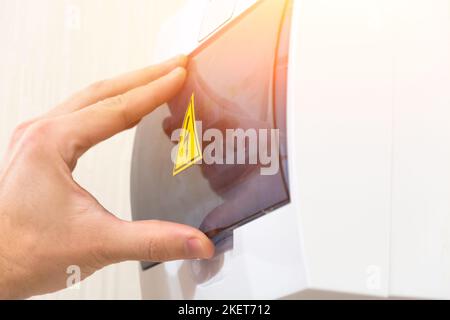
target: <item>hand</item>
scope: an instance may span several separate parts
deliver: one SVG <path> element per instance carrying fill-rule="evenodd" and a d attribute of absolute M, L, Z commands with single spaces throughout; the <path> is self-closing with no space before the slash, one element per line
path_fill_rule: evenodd
<path fill-rule="evenodd" d="M 127 260 L 137 260 L 158 262 L 181 259 L 210 258 L 214 252 L 213 244 L 203 233 L 191 227 L 159 221 L 129 222 L 120 220 L 110 213 L 91 195 L 74 181 L 72 174 L 78 160 L 88 149 L 122 131 L 133 127 L 144 117 L 166 101 L 170 100 L 182 87 L 186 77 L 186 57 L 178 57 L 164 63 L 92 85 L 41 117 L 20 125 L 13 134 L 9 148 L 0 170 L 0 298 L 25 298 L 35 295 L 49 293 L 66 287 L 67 268 L 74 265 L 80 267 L 82 280 L 105 266 Z"/>

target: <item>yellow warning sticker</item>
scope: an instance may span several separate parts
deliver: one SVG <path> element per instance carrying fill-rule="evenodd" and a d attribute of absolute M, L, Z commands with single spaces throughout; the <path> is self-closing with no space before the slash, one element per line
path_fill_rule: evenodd
<path fill-rule="evenodd" d="M 201 146 L 199 142 L 196 125 L 195 108 L 195 98 L 193 93 L 190 100 L 190 101 L 184 120 L 180 135 L 180 140 L 178 146 L 178 150 L 174 168 L 173 172 L 173 176 L 175 176 L 192 166 L 203 158 L 202 153 Z"/>

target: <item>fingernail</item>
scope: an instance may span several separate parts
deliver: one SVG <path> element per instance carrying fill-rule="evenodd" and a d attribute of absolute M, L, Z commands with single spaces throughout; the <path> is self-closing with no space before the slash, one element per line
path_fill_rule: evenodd
<path fill-rule="evenodd" d="M 170 73 L 171 75 L 177 77 L 175 76 L 179 76 L 183 74 L 186 74 L 186 69 L 182 67 L 178 67 L 176 68 Z"/>
<path fill-rule="evenodd" d="M 189 239 L 186 243 L 186 255 L 192 258 L 197 258 L 199 259 L 204 257 L 205 253 L 204 254 L 204 249 L 202 243 L 199 239 L 195 238 L 191 238 L 193 239 Z"/>
<path fill-rule="evenodd" d="M 186 55 L 177 55 L 170 60 L 175 61 L 180 65 L 184 66 L 188 63 L 187 62 L 188 59 Z"/>

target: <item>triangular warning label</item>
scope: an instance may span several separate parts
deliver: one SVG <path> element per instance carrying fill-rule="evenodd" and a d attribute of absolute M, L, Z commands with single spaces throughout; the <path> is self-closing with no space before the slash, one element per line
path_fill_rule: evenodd
<path fill-rule="evenodd" d="M 202 159 L 202 152 L 197 133 L 195 113 L 195 101 L 194 94 L 192 94 L 190 101 L 184 120 L 182 128 L 180 135 L 180 140 L 178 146 L 178 150 L 174 168 L 173 173 L 173 177 L 185 170 L 189 168 Z"/>

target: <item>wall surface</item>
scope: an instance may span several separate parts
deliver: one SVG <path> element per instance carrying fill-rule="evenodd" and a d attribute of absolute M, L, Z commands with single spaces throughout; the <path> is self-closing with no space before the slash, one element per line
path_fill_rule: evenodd
<path fill-rule="evenodd" d="M 156 0 L 0 0 L 0 154 L 5 152 L 9 136 L 17 124 L 44 112 L 62 100 L 71 93 L 91 83 L 129 70 L 146 66 L 152 62 L 153 47 L 159 25 L 185 0 L 160 1 Z M 130 219 L 129 190 L 129 177 L 134 131 L 130 130 L 104 143 L 92 150 L 82 158 L 75 173 L 76 180 L 94 195 L 108 209 L 121 218 Z M 80 289 L 73 289 L 42 297 L 46 299 L 137 299 L 141 298 L 138 275 L 138 263 L 131 262 L 112 266 L 99 272 L 83 283 Z"/>

